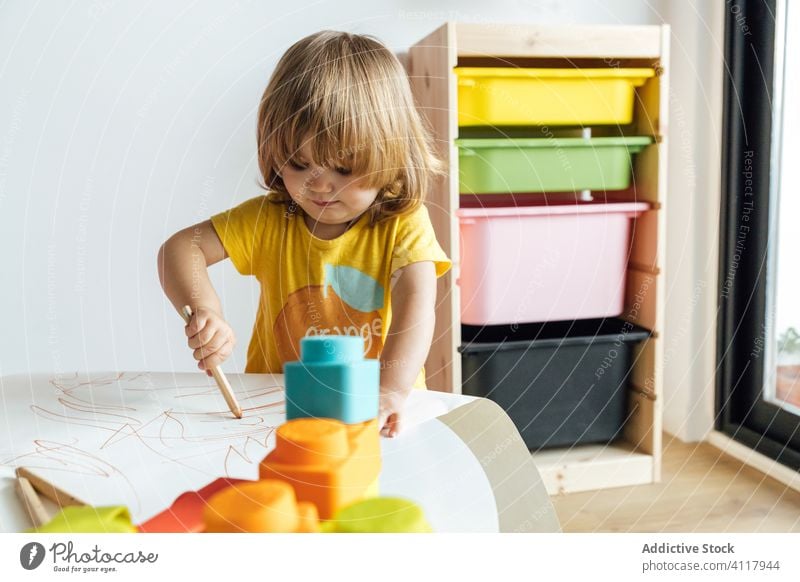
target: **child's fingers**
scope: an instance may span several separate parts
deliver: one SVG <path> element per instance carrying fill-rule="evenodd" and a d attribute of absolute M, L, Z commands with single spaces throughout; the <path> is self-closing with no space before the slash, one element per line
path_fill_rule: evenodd
<path fill-rule="evenodd" d="M 390 418 L 389 424 L 391 424 L 389 436 L 393 438 L 399 434 L 401 429 L 402 424 L 401 420 L 402 416 L 400 413 L 395 413 L 392 418 Z"/>
<path fill-rule="evenodd" d="M 191 317 L 188 324 L 185 327 L 185 333 L 190 338 L 194 336 L 205 327 L 209 317 L 208 311 L 200 307 Z"/>
<path fill-rule="evenodd" d="M 222 356 L 218 353 L 208 358 L 201 360 L 198 364 L 198 368 L 204 371 L 208 371 L 223 364 L 230 354 Z"/>
<path fill-rule="evenodd" d="M 400 428 L 400 416 L 397 412 L 389 414 L 386 420 L 385 424 L 381 430 L 381 435 L 387 437 L 392 438 L 399 434 Z"/>
<path fill-rule="evenodd" d="M 218 334 L 223 333 L 226 335 L 232 335 L 232 330 L 224 321 L 209 319 L 201 330 L 196 334 L 190 337 L 188 341 L 189 347 L 195 349 L 206 346 L 213 341 Z"/>
<path fill-rule="evenodd" d="M 220 365 L 229 357 L 233 350 L 226 345 L 219 350 L 211 354 L 206 354 L 198 363 L 198 367 L 203 370 L 207 370 Z"/>
<path fill-rule="evenodd" d="M 189 337 L 188 344 L 193 348 L 198 348 L 206 345 L 211 341 L 219 330 L 217 327 L 209 323 L 196 334 Z"/>
<path fill-rule="evenodd" d="M 190 340 L 190 347 L 194 348 L 194 356 L 197 361 L 204 357 L 217 351 L 227 342 L 232 342 L 232 338 L 230 334 L 222 330 L 218 330 L 208 341 L 201 342 L 203 338 L 200 338 L 194 341 Z"/>
<path fill-rule="evenodd" d="M 381 434 L 383 434 L 383 430 L 386 424 L 386 421 L 389 414 L 388 412 L 382 409 L 379 412 L 378 421 L 378 425 L 379 429 L 381 432 Z"/>
<path fill-rule="evenodd" d="M 199 369 L 207 370 L 220 365 L 230 356 L 233 350 L 233 342 L 227 341 L 221 345 L 218 349 L 213 352 L 208 352 L 205 348 L 201 348 L 202 356 L 198 363 Z"/>

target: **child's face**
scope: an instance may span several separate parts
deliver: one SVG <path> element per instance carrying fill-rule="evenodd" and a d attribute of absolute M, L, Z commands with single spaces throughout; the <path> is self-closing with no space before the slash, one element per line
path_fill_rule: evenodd
<path fill-rule="evenodd" d="M 349 168 L 345 165 L 329 167 L 321 167 L 312 162 L 310 143 L 307 140 L 299 152 L 287 162 L 281 173 L 286 188 L 292 198 L 305 212 L 308 226 L 320 238 L 334 238 L 345 231 L 349 222 L 360 216 L 371 206 L 378 194 L 378 188 L 364 188 L 360 183 L 359 176 L 352 175 Z"/>

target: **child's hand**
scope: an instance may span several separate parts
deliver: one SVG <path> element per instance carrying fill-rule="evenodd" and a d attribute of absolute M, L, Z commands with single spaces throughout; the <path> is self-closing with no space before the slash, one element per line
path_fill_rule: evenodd
<path fill-rule="evenodd" d="M 381 389 L 379 404 L 379 421 L 380 435 L 388 437 L 393 437 L 400 433 L 402 415 L 406 400 L 410 393 L 410 389 L 404 390 L 388 390 Z"/>
<path fill-rule="evenodd" d="M 236 343 L 236 339 L 233 330 L 220 314 L 206 307 L 197 307 L 191 319 L 185 327 L 185 331 L 188 338 L 188 346 L 194 350 L 193 355 L 198 362 L 198 368 L 206 371 L 207 375 L 211 376 L 211 369 L 219 365 L 229 357 Z"/>

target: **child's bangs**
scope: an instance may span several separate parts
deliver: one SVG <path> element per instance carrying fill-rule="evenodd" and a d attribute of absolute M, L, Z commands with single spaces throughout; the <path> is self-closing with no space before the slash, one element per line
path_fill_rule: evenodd
<path fill-rule="evenodd" d="M 354 177 L 360 177 L 362 186 L 368 188 L 381 188 L 397 179 L 398 174 L 406 163 L 407 153 L 401 138 L 390 138 L 372 130 L 372 120 L 358 120 L 340 123 L 337 127 L 329 124 L 326 115 L 317 119 L 307 120 L 304 124 L 289 128 L 282 144 L 276 143 L 277 148 L 284 150 L 276 156 L 278 163 L 285 163 L 298 157 L 301 151 L 305 147 L 304 140 L 310 140 L 308 146 L 313 156 L 312 164 L 328 168 L 348 170 Z"/>
<path fill-rule="evenodd" d="M 360 178 L 362 187 L 369 188 L 381 188 L 397 179 L 398 170 L 403 167 L 405 160 L 405 153 L 398 145 L 398 140 L 389 140 L 379 133 L 368 131 L 367 127 L 351 122 L 337 131 L 333 128 L 316 133 L 311 148 L 320 164 L 329 167 L 349 170 L 352 176 Z"/>

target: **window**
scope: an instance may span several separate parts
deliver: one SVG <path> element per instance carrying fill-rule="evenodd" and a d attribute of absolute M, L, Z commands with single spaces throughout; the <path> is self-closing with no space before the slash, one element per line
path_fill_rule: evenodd
<path fill-rule="evenodd" d="M 793 468 L 800 469 L 800 223 L 800 115 L 800 7 L 783 0 L 742 0 L 726 2 L 726 72 L 723 117 L 723 160 L 720 255 L 720 285 L 718 341 L 717 428 L 750 447 Z"/>

